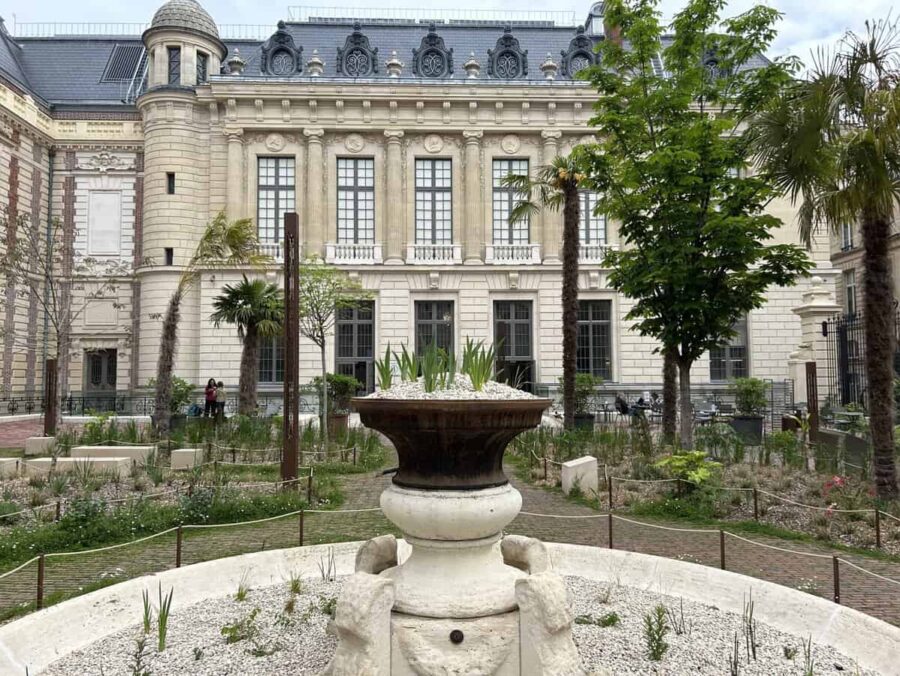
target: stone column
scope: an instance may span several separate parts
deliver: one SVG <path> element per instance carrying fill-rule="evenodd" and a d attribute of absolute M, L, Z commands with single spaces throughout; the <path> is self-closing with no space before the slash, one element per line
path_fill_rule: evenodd
<path fill-rule="evenodd" d="M 243 129 L 226 129 L 224 133 L 227 139 L 227 215 L 232 220 L 236 220 L 244 216 L 243 181 L 244 176 L 243 165 Z"/>
<path fill-rule="evenodd" d="M 482 263 L 482 251 L 484 226 L 482 216 L 482 194 L 481 165 L 480 161 L 482 130 L 463 130 L 463 136 L 465 140 L 465 181 L 464 185 L 465 207 L 464 252 L 464 264 L 476 265 Z"/>
<path fill-rule="evenodd" d="M 385 177 L 386 175 L 385 213 L 386 245 L 385 264 L 403 264 L 403 253 L 402 249 L 404 236 L 403 218 L 405 202 L 402 197 L 402 178 L 403 172 L 401 152 L 401 142 L 404 132 L 400 130 L 385 130 L 384 134 L 387 140 Z"/>
<path fill-rule="evenodd" d="M 307 165 L 307 189 L 305 234 L 305 255 L 310 256 L 314 255 L 324 257 L 325 230 L 325 207 L 323 197 L 323 183 L 324 155 L 323 142 L 324 130 L 320 128 L 308 128 L 303 131 L 308 140 Z"/>
<path fill-rule="evenodd" d="M 545 264 L 560 264 L 560 250 L 562 235 L 562 210 L 556 211 L 545 209 L 541 212 L 542 220 L 542 256 Z M 542 157 L 542 166 L 548 166 L 558 154 L 558 143 L 562 133 L 557 130 L 545 130 L 540 133 L 543 140 Z"/>
<path fill-rule="evenodd" d="M 791 360 L 795 365 L 803 364 L 807 361 L 815 361 L 817 365 L 817 380 L 820 405 L 828 393 L 828 354 L 827 345 L 829 338 L 822 335 L 822 323 L 841 312 L 841 307 L 835 300 L 832 288 L 819 276 L 813 276 L 810 281 L 810 288 L 802 295 L 802 304 L 792 310 L 801 320 L 802 339 L 797 351 L 791 354 Z M 805 373 L 798 365 L 791 374 L 795 381 L 795 401 L 802 402 L 807 400 Z"/>

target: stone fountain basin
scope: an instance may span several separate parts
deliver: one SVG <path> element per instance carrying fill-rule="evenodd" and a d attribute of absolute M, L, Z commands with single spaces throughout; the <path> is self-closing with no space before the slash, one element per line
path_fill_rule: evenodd
<path fill-rule="evenodd" d="M 353 398 L 352 405 L 359 413 L 363 424 L 384 434 L 395 445 L 399 460 L 399 469 L 393 479 L 394 485 L 411 489 L 469 491 L 506 485 L 508 481 L 502 469 L 503 453 L 508 443 L 520 433 L 541 424 L 542 413 L 552 404 L 549 399 L 488 400 Z"/>

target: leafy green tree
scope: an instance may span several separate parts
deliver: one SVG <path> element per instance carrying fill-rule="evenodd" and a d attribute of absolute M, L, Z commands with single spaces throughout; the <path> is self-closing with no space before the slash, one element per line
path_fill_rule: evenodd
<path fill-rule="evenodd" d="M 846 223 L 860 223 L 864 252 L 863 313 L 865 332 L 865 362 L 868 384 L 867 395 L 877 491 L 881 498 L 897 498 L 898 492 L 893 433 L 893 363 L 895 348 L 894 304 L 889 247 L 895 213 L 900 201 L 900 32 L 896 20 L 867 23 L 865 35 L 847 33 L 834 52 L 820 50 L 807 77 L 794 83 L 766 106 L 753 121 L 750 137 L 770 180 L 799 206 L 799 225 L 802 238 L 808 243 L 819 226 L 837 230 Z"/>
<path fill-rule="evenodd" d="M 313 342 L 320 349 L 321 363 L 321 407 L 320 432 L 325 443 L 327 443 L 327 422 L 328 400 L 326 352 L 327 340 L 333 329 L 338 309 L 351 307 L 370 295 L 362 289 L 358 280 L 339 269 L 322 263 L 320 259 L 314 257 L 306 260 L 300 267 L 298 288 L 299 304 L 299 333 Z"/>
<path fill-rule="evenodd" d="M 752 153 L 744 124 L 749 116 L 785 88 L 797 66 L 793 60 L 761 60 L 776 35 L 774 26 L 780 14 L 760 5 L 735 18 L 721 19 L 725 0 L 690 0 L 674 19 L 665 43 L 656 0 L 610 0 L 606 6 L 606 20 L 620 28 L 623 40 L 606 40 L 599 45 L 601 63 L 586 74 L 600 93 L 591 122 L 601 140 L 579 152 L 589 181 L 601 194 L 599 207 L 619 223 L 624 249 L 607 255 L 611 286 L 634 300 L 626 319 L 634 320 L 636 330 L 661 342 L 661 350 L 677 362 L 680 394 L 680 438 L 683 449 L 692 447 L 691 367 L 702 354 L 731 338 L 735 321 L 764 303 L 764 293 L 771 285 L 790 285 L 812 265 L 801 248 L 790 245 L 767 245 L 781 221 L 764 210 L 777 191 L 765 178 L 744 173 Z M 664 68 L 654 67 L 659 54 Z"/>
<path fill-rule="evenodd" d="M 214 313 L 209 317 L 217 328 L 224 322 L 236 325 L 243 344 L 240 368 L 238 410 L 241 415 L 256 414 L 257 398 L 258 370 L 260 339 L 282 335 L 285 312 L 283 293 L 278 286 L 260 279 L 250 280 L 244 275 L 242 281 L 235 285 L 225 285 L 223 292 L 213 300 Z"/>
<path fill-rule="evenodd" d="M 163 323 L 155 384 L 154 418 L 157 433 L 160 437 L 167 435 L 170 428 L 172 389 L 172 374 L 177 345 L 177 335 L 181 303 L 198 279 L 202 270 L 208 268 L 230 268 L 240 265 L 261 265 L 270 261 L 269 257 L 258 253 L 256 231 L 252 221 L 245 219 L 229 222 L 221 211 L 207 226 L 170 299 L 165 313 L 162 317 Z"/>
<path fill-rule="evenodd" d="M 562 379 L 564 422 L 565 428 L 574 428 L 576 377 L 576 356 L 577 334 L 580 205 L 578 192 L 582 175 L 573 156 L 558 156 L 547 166 L 540 168 L 535 178 L 525 175 L 509 175 L 502 180 L 504 184 L 515 188 L 524 197 L 514 207 L 510 214 L 510 222 L 518 222 L 545 208 L 555 211 L 562 208 L 563 214 L 562 317 L 563 375 Z"/>

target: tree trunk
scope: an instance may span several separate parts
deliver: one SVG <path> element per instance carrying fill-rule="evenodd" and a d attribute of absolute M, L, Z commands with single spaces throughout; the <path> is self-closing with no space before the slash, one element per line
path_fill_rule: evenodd
<path fill-rule="evenodd" d="M 682 450 L 691 450 L 693 445 L 692 440 L 693 414 L 691 408 L 690 383 L 690 375 L 691 363 L 680 359 L 678 363 L 679 379 L 680 401 L 680 441 Z"/>
<path fill-rule="evenodd" d="M 259 346 L 259 334 L 256 325 L 248 325 L 244 337 L 240 368 L 238 412 L 243 415 L 254 415 L 257 411 L 257 393 Z"/>
<path fill-rule="evenodd" d="M 678 374 L 678 364 L 675 357 L 664 351 L 662 406 L 662 429 L 664 444 L 674 444 L 677 436 Z"/>
<path fill-rule="evenodd" d="M 326 355 L 324 344 L 321 348 L 321 365 L 322 387 L 322 400 L 320 426 L 321 437 L 323 441 L 323 449 L 327 454 L 328 434 L 328 428 L 327 424 L 328 410 Z"/>
<path fill-rule="evenodd" d="M 563 236 L 562 297 L 563 396 L 564 426 L 568 429 L 574 428 L 574 420 L 578 303 L 578 270 L 580 209 L 577 185 L 572 182 L 566 184 L 565 193 Z"/>
<path fill-rule="evenodd" d="M 893 431 L 894 406 L 893 385 L 893 363 L 895 351 L 895 314 L 889 245 L 892 219 L 872 213 L 863 213 L 862 232 L 864 248 L 864 298 L 865 356 L 868 385 L 867 400 L 873 449 L 874 474 L 878 497 L 892 500 L 898 496 Z"/>
<path fill-rule="evenodd" d="M 180 316 L 180 303 L 182 299 L 182 292 L 180 288 L 173 293 L 169 301 L 163 323 L 159 352 L 156 381 L 154 414 L 157 435 L 161 438 L 168 435 L 170 428 L 172 389 L 172 374 L 177 341 L 177 329 Z"/>
<path fill-rule="evenodd" d="M 57 426 L 60 410 L 58 388 L 58 362 L 56 358 L 45 360 L 44 388 L 45 392 L 44 431 L 44 436 L 56 436 Z"/>

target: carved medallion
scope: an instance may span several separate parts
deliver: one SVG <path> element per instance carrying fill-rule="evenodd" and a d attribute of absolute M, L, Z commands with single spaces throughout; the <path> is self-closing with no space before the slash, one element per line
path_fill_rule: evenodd
<path fill-rule="evenodd" d="M 438 153 L 443 149 L 444 143 L 443 139 L 438 134 L 431 134 L 426 136 L 423 144 L 426 151 L 430 153 Z"/>
<path fill-rule="evenodd" d="M 277 133 L 272 133 L 267 136 L 265 140 L 265 145 L 267 149 L 273 152 L 278 152 L 284 149 L 286 142 L 283 136 Z"/>
<path fill-rule="evenodd" d="M 360 152 L 365 147 L 365 140 L 361 135 L 353 133 L 348 135 L 345 139 L 344 143 L 345 147 L 349 152 L 356 153 Z"/>
<path fill-rule="evenodd" d="M 124 159 L 120 157 L 107 152 L 102 152 L 92 156 L 85 162 L 78 164 L 78 168 L 98 171 L 103 173 L 114 170 L 129 170 L 134 168 L 133 161 Z"/>
<path fill-rule="evenodd" d="M 500 144 L 505 153 L 511 154 L 515 153 L 521 148 L 521 143 L 518 137 L 512 133 L 503 137 Z"/>

